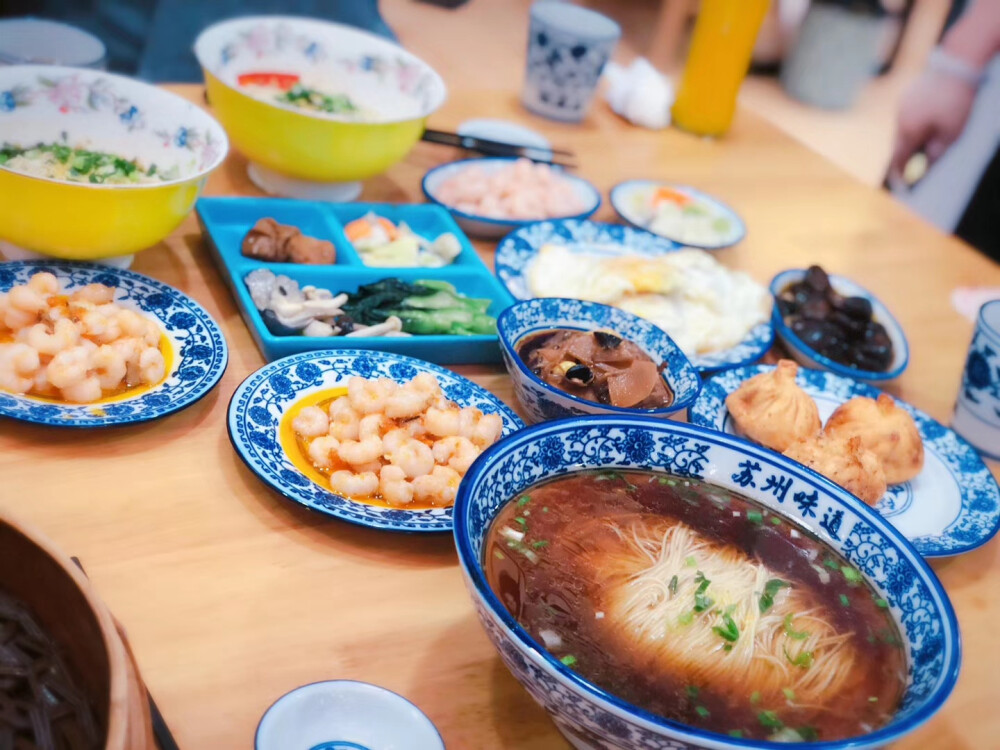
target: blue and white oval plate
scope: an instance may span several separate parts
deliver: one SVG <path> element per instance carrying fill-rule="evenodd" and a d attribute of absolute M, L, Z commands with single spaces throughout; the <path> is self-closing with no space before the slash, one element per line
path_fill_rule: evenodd
<path fill-rule="evenodd" d="M 340 496 L 315 482 L 298 469 L 281 447 L 279 433 L 284 416 L 300 400 L 316 393 L 346 386 L 347 380 L 354 375 L 368 378 L 387 377 L 403 384 L 422 372 L 436 376 L 446 397 L 461 407 L 475 407 L 486 413 L 498 413 L 503 421 L 503 437 L 525 426 L 520 418 L 496 396 L 469 380 L 444 368 L 415 358 L 374 350 L 329 350 L 302 353 L 271 362 L 252 374 L 236 390 L 229 405 L 228 422 L 229 437 L 238 455 L 260 479 L 287 498 L 316 511 L 358 524 L 384 530 L 410 532 L 443 532 L 452 530 L 452 508 L 410 509 L 378 506 Z"/>
<path fill-rule="evenodd" d="M 910 481 L 890 486 L 888 492 L 876 504 L 875 509 L 908 538 L 924 557 L 939 557 L 957 555 L 970 551 L 988 542 L 1000 527 L 1000 486 L 975 450 L 957 434 L 918 409 L 897 399 L 897 403 L 914 418 L 924 443 L 925 463 L 919 475 Z M 734 435 L 734 426 L 724 399 L 749 378 L 774 368 L 770 366 L 754 366 L 719 373 L 704 383 L 701 394 L 689 411 L 689 418 L 692 423 Z M 872 386 L 827 372 L 799 368 L 797 383 L 816 401 L 823 423 L 838 406 L 852 398 L 862 396 L 877 398 L 881 391 Z"/>
<path fill-rule="evenodd" d="M 158 321 L 173 347 L 173 354 L 170 371 L 163 382 L 134 396 L 125 395 L 113 401 L 90 404 L 73 404 L 0 391 L 0 416 L 48 426 L 92 428 L 140 423 L 166 416 L 189 406 L 205 396 L 220 381 L 228 362 L 228 347 L 220 328 L 204 308 L 183 293 L 161 282 L 128 270 L 95 264 L 45 261 L 14 261 L 0 264 L 0 293 L 27 282 L 34 273 L 45 271 L 54 273 L 66 292 L 95 282 L 116 288 L 115 301 Z"/>
<path fill-rule="evenodd" d="M 680 249 L 681 245 L 647 231 L 623 225 L 601 223 L 584 220 L 559 220 L 533 223 L 510 233 L 497 246 L 495 261 L 495 274 L 516 300 L 534 299 L 526 274 L 529 265 L 542 247 L 549 244 L 564 245 L 572 251 L 594 255 L 605 255 L 610 257 L 624 253 L 647 256 L 654 256 Z M 723 351 L 688 357 L 699 373 L 705 373 L 748 365 L 760 359 L 773 346 L 774 332 L 771 322 L 767 321 L 755 326 L 739 344 Z"/>

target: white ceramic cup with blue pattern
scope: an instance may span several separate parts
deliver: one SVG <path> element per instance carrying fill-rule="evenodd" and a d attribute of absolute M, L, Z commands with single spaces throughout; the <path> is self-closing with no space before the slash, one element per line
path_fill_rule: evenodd
<path fill-rule="evenodd" d="M 529 111 L 556 120 L 574 122 L 582 120 L 588 110 L 605 65 L 610 59 L 622 31 L 616 22 L 594 11 L 568 3 L 540 0 L 531 7 L 525 78 L 521 97 L 522 103 Z"/>
<path fill-rule="evenodd" d="M 956 431 L 985 456 L 1000 461 L 1000 299 L 984 303 L 979 312 L 963 375 L 951 424 Z"/>

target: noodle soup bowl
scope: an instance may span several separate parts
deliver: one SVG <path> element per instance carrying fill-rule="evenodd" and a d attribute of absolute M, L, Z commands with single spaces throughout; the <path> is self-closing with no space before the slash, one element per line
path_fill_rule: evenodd
<path fill-rule="evenodd" d="M 52 177 L 47 169 L 12 168 L 10 160 L 0 160 L 0 242 L 8 259 L 30 258 L 35 254 L 72 260 L 96 260 L 126 256 L 155 245 L 172 232 L 185 219 L 212 171 L 223 162 L 229 145 L 222 127 L 196 104 L 149 84 L 99 71 L 53 66 L 25 65 L 0 68 L 0 144 L 25 149 L 44 144 L 108 153 L 137 164 L 141 171 L 154 170 L 144 181 L 80 182 Z"/>
<path fill-rule="evenodd" d="M 889 723 L 865 735 L 842 740 L 791 744 L 827 750 L 875 748 L 895 742 L 921 725 L 941 707 L 954 687 L 960 667 L 960 638 L 955 614 L 943 587 L 916 550 L 889 523 L 842 488 L 796 462 L 735 437 L 690 425 L 640 416 L 599 416 L 562 420 L 529 427 L 495 444 L 476 460 L 459 488 L 453 528 L 461 566 L 479 618 L 507 668 L 551 717 L 570 742 L 580 749 L 663 750 L 787 747 L 789 743 L 742 739 L 697 728 L 654 715 L 600 688 L 555 658 L 518 623 L 490 588 L 484 570 L 484 552 L 491 523 L 506 504 L 537 483 L 583 469 L 653 470 L 698 479 L 743 495 L 773 514 L 807 529 L 856 568 L 885 602 L 902 638 L 908 672 L 901 704 Z"/>
<path fill-rule="evenodd" d="M 519 302 L 505 309 L 498 317 L 498 331 L 504 363 L 512 380 L 517 397 L 530 423 L 535 423 L 566 417 L 591 415 L 642 414 L 664 418 L 684 410 L 697 399 L 701 386 L 698 372 L 677 345 L 664 331 L 653 324 L 626 311 L 599 303 L 563 298 L 536 298 Z M 555 329 L 611 332 L 637 345 L 657 364 L 665 364 L 661 375 L 675 398 L 668 406 L 649 410 L 614 406 L 584 399 L 562 390 L 546 382 L 531 370 L 518 354 L 518 348 L 528 337 Z"/>

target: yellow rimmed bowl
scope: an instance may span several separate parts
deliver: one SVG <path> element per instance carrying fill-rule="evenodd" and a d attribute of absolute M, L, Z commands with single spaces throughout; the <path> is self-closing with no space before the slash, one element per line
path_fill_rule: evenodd
<path fill-rule="evenodd" d="M 360 193 L 360 181 L 378 175 L 405 157 L 423 133 L 426 118 L 442 105 L 447 93 L 443 80 L 430 66 L 390 41 L 352 27 L 311 19 L 276 16 L 234 18 L 211 26 L 198 37 L 194 51 L 203 69 L 210 104 L 236 147 L 248 157 L 250 178 L 265 191 L 297 198 L 325 200 L 351 200 Z M 255 74 L 273 74 L 296 77 L 299 83 L 329 95 L 344 94 L 361 109 L 359 114 L 334 114 L 305 109 L 278 100 L 279 89 L 246 88 L 239 81 Z"/>
<path fill-rule="evenodd" d="M 191 102 L 153 86 L 105 72 L 64 67 L 27 65 L 0 67 L 0 143 L 21 147 L 55 143 L 114 154 L 148 167 L 155 164 L 158 172 L 171 178 L 149 183 L 97 184 L 30 175 L 0 164 L 0 239 L 7 257 L 23 257 L 23 251 L 70 260 L 96 260 L 129 255 L 154 245 L 172 232 L 189 213 L 210 172 L 224 160 L 228 149 L 227 135 L 215 120 Z"/>

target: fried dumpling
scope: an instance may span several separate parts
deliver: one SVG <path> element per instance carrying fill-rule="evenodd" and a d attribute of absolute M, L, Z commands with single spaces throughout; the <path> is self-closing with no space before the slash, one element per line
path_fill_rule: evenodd
<path fill-rule="evenodd" d="M 866 449 L 876 454 L 882 463 L 886 479 L 889 484 L 894 484 L 912 479 L 921 471 L 924 461 L 924 448 L 917 426 L 912 417 L 887 394 L 880 394 L 877 401 L 866 397 L 857 397 L 841 405 L 831 416 L 827 422 L 824 431 L 829 436 L 844 439 L 858 437 Z"/>
<path fill-rule="evenodd" d="M 780 360 L 774 370 L 757 375 L 747 380 L 726 398 L 726 405 L 740 434 L 771 449 L 781 452 L 798 440 L 810 438 L 819 433 L 822 425 L 816 404 L 813 399 L 794 382 L 799 367 L 791 360 Z"/>
<path fill-rule="evenodd" d="M 795 442 L 784 451 L 784 455 L 815 470 L 846 489 L 869 505 L 874 505 L 887 491 L 886 476 L 878 456 L 864 447 L 859 437 L 843 438 L 821 433 L 813 437 Z"/>

